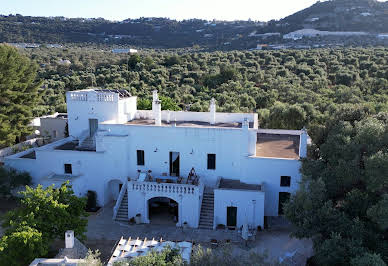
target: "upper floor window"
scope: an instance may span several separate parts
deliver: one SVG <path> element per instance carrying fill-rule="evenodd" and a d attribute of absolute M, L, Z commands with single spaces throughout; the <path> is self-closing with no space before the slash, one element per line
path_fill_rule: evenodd
<path fill-rule="evenodd" d="M 280 186 L 285 187 L 290 187 L 291 179 L 291 177 L 289 176 L 281 176 L 281 179 Z"/>
<path fill-rule="evenodd" d="M 144 155 L 144 150 L 137 150 L 137 165 L 143 165 L 145 164 Z"/>
<path fill-rule="evenodd" d="M 65 174 L 72 174 L 72 165 L 70 164 L 64 164 L 64 170 Z"/>
<path fill-rule="evenodd" d="M 212 170 L 216 169 L 216 154 L 207 154 L 207 169 L 212 169 Z"/>

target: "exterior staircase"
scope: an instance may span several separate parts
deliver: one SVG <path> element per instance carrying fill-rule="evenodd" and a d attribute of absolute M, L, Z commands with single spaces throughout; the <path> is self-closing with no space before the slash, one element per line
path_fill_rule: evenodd
<path fill-rule="evenodd" d="M 205 188 L 203 195 L 203 197 L 200 215 L 199 228 L 202 229 L 208 229 L 212 230 L 213 229 L 214 211 L 214 191 L 209 189 Z"/>
<path fill-rule="evenodd" d="M 77 150 L 91 151 L 95 151 L 96 149 L 95 140 L 94 136 L 90 137 L 91 136 L 88 136 L 81 142 L 77 148 Z"/>
<path fill-rule="evenodd" d="M 126 191 L 122 200 L 115 219 L 117 221 L 123 221 L 127 222 L 129 221 L 128 216 L 128 192 Z"/>

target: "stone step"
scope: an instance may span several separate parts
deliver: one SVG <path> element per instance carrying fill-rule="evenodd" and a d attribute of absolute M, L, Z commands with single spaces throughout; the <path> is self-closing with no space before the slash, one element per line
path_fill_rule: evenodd
<path fill-rule="evenodd" d="M 199 225 L 208 225 L 212 226 L 213 225 L 213 221 L 200 221 Z"/>

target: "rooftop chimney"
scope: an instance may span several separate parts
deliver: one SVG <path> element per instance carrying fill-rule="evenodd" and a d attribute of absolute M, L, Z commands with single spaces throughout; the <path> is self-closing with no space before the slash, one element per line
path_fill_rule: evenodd
<path fill-rule="evenodd" d="M 209 119 L 209 123 L 212 125 L 214 125 L 216 121 L 216 105 L 215 100 L 213 97 L 210 102 L 210 108 Z"/>
<path fill-rule="evenodd" d="M 249 128 L 249 123 L 248 118 L 245 117 L 242 123 L 242 128 L 246 130 L 250 129 Z"/>
<path fill-rule="evenodd" d="M 155 125 L 160 126 L 161 124 L 161 102 L 158 97 L 157 90 L 154 90 L 153 92 L 153 96 L 152 109 L 155 122 Z"/>
<path fill-rule="evenodd" d="M 68 249 L 72 249 L 74 246 L 74 231 L 70 230 L 69 230 L 65 232 L 65 248 Z"/>

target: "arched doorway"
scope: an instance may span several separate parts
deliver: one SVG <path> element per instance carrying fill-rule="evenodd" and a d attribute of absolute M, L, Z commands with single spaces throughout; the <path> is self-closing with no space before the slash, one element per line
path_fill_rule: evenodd
<path fill-rule="evenodd" d="M 166 197 L 155 197 L 148 200 L 148 218 L 151 224 L 174 225 L 174 226 L 178 223 L 179 219 L 178 214 L 178 204 L 176 201 Z"/>
<path fill-rule="evenodd" d="M 123 183 L 122 181 L 117 179 L 113 179 L 108 182 L 107 189 L 108 202 L 115 201 L 116 201 L 118 197 L 120 192 L 123 185 Z"/>

